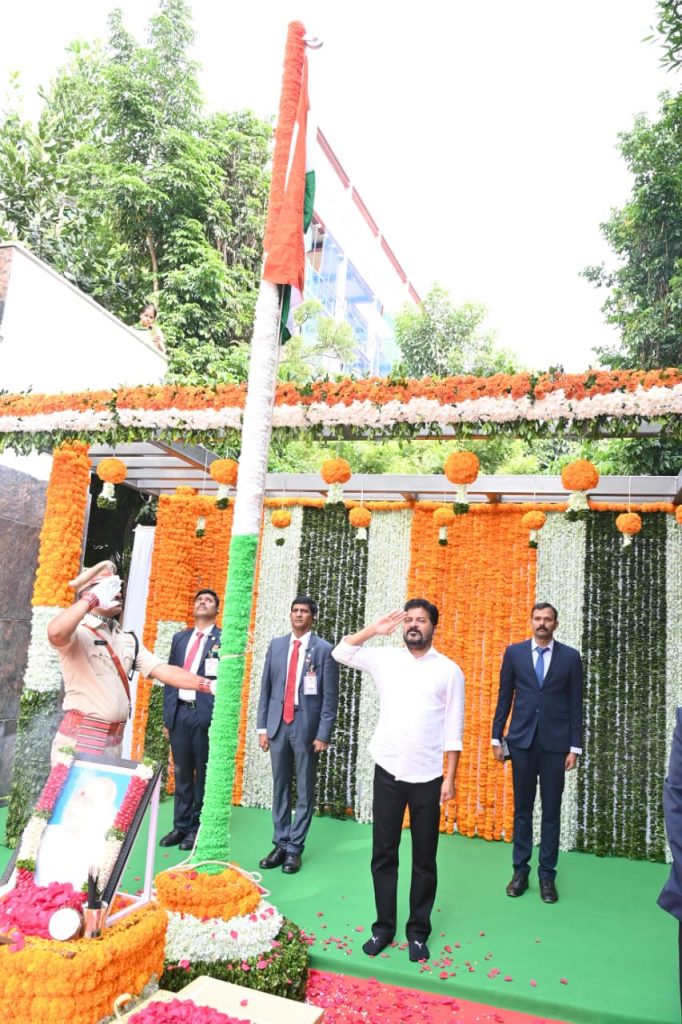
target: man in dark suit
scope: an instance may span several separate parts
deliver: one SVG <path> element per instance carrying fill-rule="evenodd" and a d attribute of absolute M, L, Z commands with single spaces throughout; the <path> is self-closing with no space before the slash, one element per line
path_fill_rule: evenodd
<path fill-rule="evenodd" d="M 513 701 L 513 711 L 506 738 L 512 765 L 514 792 L 513 878 L 505 890 L 510 897 L 520 897 L 528 887 L 529 863 L 532 851 L 533 807 L 539 777 L 542 809 L 541 838 L 539 857 L 540 896 L 544 902 L 555 903 L 558 899 L 555 880 L 559 848 L 561 802 L 566 771 L 575 768 L 578 755 L 582 753 L 582 694 L 583 678 L 581 657 L 577 650 L 552 639 L 558 624 L 558 611 L 547 602 L 533 606 L 531 617 L 533 639 L 507 646 L 501 667 L 499 695 L 492 730 L 493 753 L 498 761 L 504 762 L 503 732 Z"/>
<path fill-rule="evenodd" d="M 263 751 L 270 751 L 273 777 L 273 851 L 260 861 L 260 868 L 269 869 L 281 866 L 284 873 L 293 874 L 301 869 L 301 857 L 314 809 L 315 777 L 318 754 L 328 748 L 336 718 L 338 703 L 338 666 L 331 656 L 332 645 L 311 631 L 319 609 L 311 597 L 297 597 L 292 604 L 290 614 L 292 633 L 271 640 L 264 666 L 257 717 L 259 744 Z M 291 812 L 291 790 L 294 770 L 296 776 L 297 800 L 293 822 Z"/>
<path fill-rule="evenodd" d="M 671 850 L 672 860 L 670 875 L 658 898 L 659 905 L 679 920 L 678 938 L 680 990 L 682 1003 L 682 708 L 678 708 L 676 714 L 676 724 L 673 736 L 668 773 L 663 787 L 663 805 L 668 841 Z"/>
<path fill-rule="evenodd" d="M 197 693 L 165 686 L 163 706 L 164 733 L 170 741 L 174 764 L 175 782 L 173 829 L 160 840 L 161 847 L 178 845 L 181 850 L 193 850 L 203 802 L 208 751 L 208 733 L 213 710 L 214 698 L 210 693 Z M 218 595 L 211 589 L 200 589 L 194 597 L 194 628 L 177 632 L 172 639 L 169 664 L 180 666 L 200 676 L 216 679 L 221 631 L 215 624 L 219 603 Z"/>

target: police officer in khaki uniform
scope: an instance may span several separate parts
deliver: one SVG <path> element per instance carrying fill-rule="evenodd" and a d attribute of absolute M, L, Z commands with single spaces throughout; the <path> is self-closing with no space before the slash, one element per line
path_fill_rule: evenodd
<path fill-rule="evenodd" d="M 78 752 L 120 757 L 124 727 L 131 710 L 129 680 L 134 670 L 168 685 L 208 693 L 214 692 L 214 683 L 176 666 L 169 666 L 139 644 L 134 634 L 122 631 L 116 619 L 122 610 L 121 581 L 112 562 L 104 561 L 84 571 L 68 584 L 77 590 L 77 598 L 73 605 L 58 614 L 48 625 L 48 641 L 58 652 L 65 689 L 63 708 L 65 713 L 52 746 L 52 757 L 61 747 L 71 746 Z"/>

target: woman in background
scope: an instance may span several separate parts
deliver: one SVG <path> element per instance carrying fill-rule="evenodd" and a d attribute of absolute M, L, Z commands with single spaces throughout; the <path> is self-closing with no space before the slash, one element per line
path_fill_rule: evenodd
<path fill-rule="evenodd" d="M 140 315 L 140 324 L 142 329 L 148 331 L 151 340 L 155 347 L 164 355 L 166 351 L 163 333 L 157 325 L 156 320 L 158 314 L 158 310 L 154 303 L 147 303 L 143 308 Z"/>

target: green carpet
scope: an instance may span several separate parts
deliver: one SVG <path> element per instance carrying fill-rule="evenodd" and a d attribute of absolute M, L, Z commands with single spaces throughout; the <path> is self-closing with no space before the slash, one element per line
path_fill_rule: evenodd
<path fill-rule="evenodd" d="M 310 949 L 314 968 L 376 978 L 382 981 L 584 1024 L 678 1024 L 680 1016 L 677 980 L 677 923 L 654 902 L 669 870 L 663 865 L 571 853 L 561 855 L 557 880 L 560 903 L 546 906 L 539 899 L 535 875 L 529 891 L 520 899 L 510 900 L 503 890 L 511 875 L 510 846 L 458 837 L 441 837 L 439 852 L 439 890 L 430 943 L 431 971 L 410 963 L 405 950 L 389 949 L 385 958 L 368 959 L 361 950 L 374 916 L 369 861 L 371 829 L 356 822 L 314 819 L 300 874 L 286 877 L 280 870 L 262 873 L 277 907 L 318 939 Z M 256 869 L 258 860 L 270 850 L 271 826 L 269 812 L 235 808 L 232 822 L 234 859 L 247 869 Z M 141 885 L 145 849 L 140 835 L 121 886 L 131 892 Z M 403 836 L 399 928 L 405 924 L 409 879 L 409 834 Z M 157 870 L 182 860 L 179 850 L 157 851 Z M 159 835 L 171 828 L 172 801 L 162 804 Z M 0 870 L 10 855 L 0 846 Z M 0 829 L 4 826 L 5 811 L 0 812 Z M 456 975 L 440 979 L 441 970 Z"/>

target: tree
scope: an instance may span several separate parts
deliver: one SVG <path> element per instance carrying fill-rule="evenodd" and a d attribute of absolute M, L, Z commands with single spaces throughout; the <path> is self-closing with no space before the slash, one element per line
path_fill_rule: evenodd
<path fill-rule="evenodd" d="M 459 307 L 454 305 L 445 289 L 435 285 L 429 292 L 421 306 L 406 305 L 395 318 L 396 338 L 402 354 L 401 368 L 406 375 L 415 377 L 466 374 L 484 375 L 499 372 L 513 372 L 514 358 L 508 351 L 496 348 L 492 334 L 482 332 L 481 326 L 486 316 L 486 308 L 477 304 L 467 303 Z"/>
<path fill-rule="evenodd" d="M 621 348 L 600 349 L 599 354 L 609 365 L 654 368 L 682 364 L 682 96 L 663 96 L 660 119 L 652 122 L 645 116 L 637 116 L 633 129 L 620 135 L 620 150 L 634 178 L 631 198 L 622 209 L 613 210 L 610 218 L 601 229 L 620 264 L 616 269 L 608 270 L 603 266 L 587 268 L 584 276 L 610 292 L 602 308 L 608 322 L 618 327 L 621 333 Z"/>
<path fill-rule="evenodd" d="M 284 346 L 280 363 L 279 374 L 280 379 L 305 383 L 320 375 L 320 369 L 325 359 L 332 359 L 340 368 L 352 361 L 356 346 L 355 336 L 349 324 L 329 316 L 323 316 L 324 308 L 318 300 L 312 299 L 303 302 L 295 309 L 293 319 L 299 329 Z"/>
<path fill-rule="evenodd" d="M 249 336 L 260 272 L 261 244 L 267 194 L 270 127 L 247 112 L 205 116 L 194 63 L 188 55 L 194 36 L 185 0 L 161 0 L 157 14 L 151 19 L 148 44 L 139 46 L 125 28 L 119 10 L 110 15 L 107 46 L 72 45 L 69 59 L 43 97 L 44 106 L 36 128 L 21 119 L 16 100 L 4 116 L 0 134 L 0 234 L 21 240 L 123 320 L 134 324 L 144 300 L 151 296 L 160 307 L 162 324 L 168 342 L 171 377 L 186 373 L 186 351 L 198 376 L 222 361 L 225 349 Z"/>

